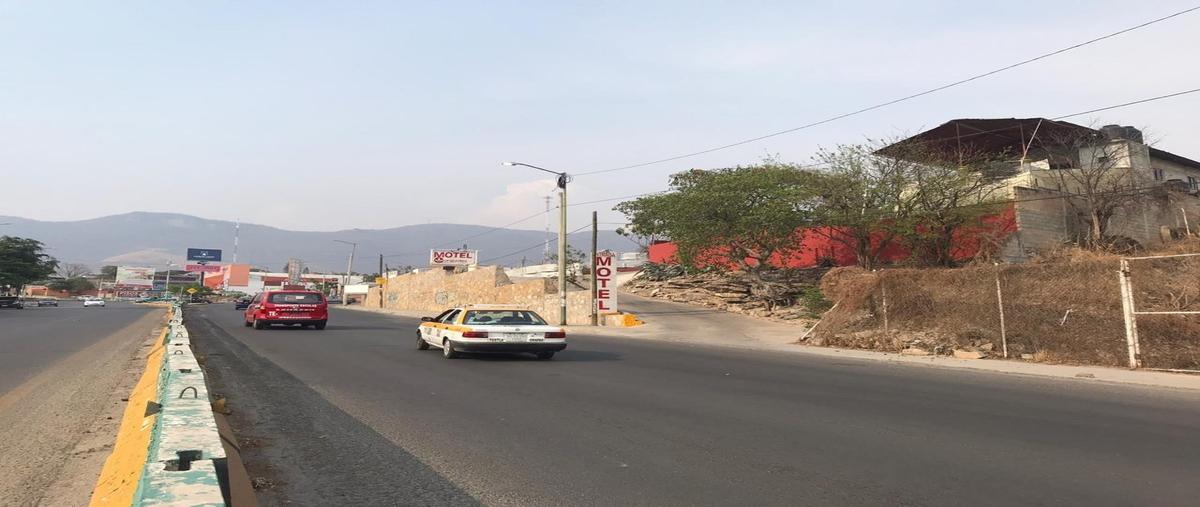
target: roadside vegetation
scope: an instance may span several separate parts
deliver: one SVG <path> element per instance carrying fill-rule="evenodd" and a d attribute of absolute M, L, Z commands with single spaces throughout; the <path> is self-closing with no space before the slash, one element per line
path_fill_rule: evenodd
<path fill-rule="evenodd" d="M 46 253 L 44 244 L 34 239 L 6 236 L 0 236 L 0 291 L 17 291 L 24 285 L 35 281 L 44 279 L 55 273 L 59 265 L 58 261 Z"/>
<path fill-rule="evenodd" d="M 997 218 L 1012 212 L 1005 180 L 1014 174 L 1014 163 L 972 153 L 931 153 L 904 142 L 870 142 L 820 151 L 813 164 L 803 166 L 769 159 L 755 165 L 715 170 L 689 170 L 671 176 L 671 190 L 618 204 L 630 224 L 621 232 L 650 244 L 659 239 L 668 240 L 677 248 L 672 265 L 651 265 L 625 289 L 638 294 L 718 308 L 761 317 L 820 325 L 804 335 L 806 343 L 922 354 L 958 354 L 962 357 L 1001 357 L 1007 344 L 1008 357 L 1050 362 L 1122 365 L 1127 360 L 1123 317 L 1116 275 L 1121 256 L 1136 248 L 1148 254 L 1153 252 L 1110 235 L 1108 224 L 1116 213 L 1133 209 L 1152 188 L 1115 164 L 1120 155 L 1096 147 L 1095 162 L 1052 159 L 1057 187 L 1067 191 L 1078 237 L 1023 264 L 997 264 L 1005 232 Z M 1200 369 L 1200 319 L 1189 315 L 1140 320 L 1144 359 L 1151 367 Z M 1139 269 L 1139 308 L 1200 310 L 1200 259 L 1188 258 Z M 1044 152 L 1083 153 L 1101 140 L 1093 137 L 1046 138 Z M 1200 252 L 1200 240 L 1186 238 L 1156 248 L 1165 253 Z M 1001 332 L 998 297 L 1006 302 L 1007 333 Z"/>

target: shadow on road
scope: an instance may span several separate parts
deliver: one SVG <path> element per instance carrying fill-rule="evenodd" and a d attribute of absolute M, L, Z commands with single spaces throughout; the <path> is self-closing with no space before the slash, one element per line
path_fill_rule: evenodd
<path fill-rule="evenodd" d="M 653 311 L 636 310 L 630 309 L 640 316 L 643 315 L 687 315 L 710 314 L 727 314 L 728 312 L 715 309 L 689 309 L 671 310 Z"/>
<path fill-rule="evenodd" d="M 353 326 L 337 325 L 329 324 L 325 331 L 386 331 L 390 330 L 395 331 L 404 331 L 404 328 L 400 328 L 395 326 Z M 273 331 L 282 330 L 287 331 L 287 330 L 299 332 L 299 331 L 312 332 L 313 329 L 297 325 L 270 325 L 264 329 Z"/>
<path fill-rule="evenodd" d="M 621 360 L 622 355 L 617 353 L 598 351 L 568 349 L 557 354 L 550 362 L 598 362 L 617 361 Z M 464 359 L 499 362 L 518 361 L 527 361 L 534 362 L 538 361 L 532 354 L 481 353 L 460 353 Z"/>

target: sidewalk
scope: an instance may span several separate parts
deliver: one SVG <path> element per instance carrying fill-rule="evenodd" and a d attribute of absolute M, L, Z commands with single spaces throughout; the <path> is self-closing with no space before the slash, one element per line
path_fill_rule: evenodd
<path fill-rule="evenodd" d="M 807 327 L 757 319 L 752 317 L 696 306 L 641 297 L 621 292 L 619 303 L 622 310 L 638 314 L 648 324 L 635 328 L 577 328 L 576 332 L 603 336 L 676 342 L 820 356 L 832 358 L 865 360 L 943 368 L 976 370 L 997 373 L 1058 378 L 1076 381 L 1125 384 L 1195 390 L 1200 390 L 1200 374 L 1173 373 L 1097 366 L 1080 366 L 1037 363 L 1018 360 L 983 359 L 975 360 L 941 356 L 908 356 L 888 352 L 813 346 L 794 343 Z"/>

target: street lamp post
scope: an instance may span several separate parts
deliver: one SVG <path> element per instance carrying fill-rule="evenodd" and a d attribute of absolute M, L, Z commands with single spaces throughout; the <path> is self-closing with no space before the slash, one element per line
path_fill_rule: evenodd
<path fill-rule="evenodd" d="M 559 315 L 559 325 L 567 325 L 566 261 L 567 243 L 566 235 L 567 225 L 567 185 L 570 181 L 570 176 L 565 172 L 554 171 L 522 162 L 502 162 L 506 166 L 523 166 L 556 175 L 557 179 L 557 186 L 560 190 L 558 254 L 558 281 L 559 303 L 560 310 Z"/>
<path fill-rule="evenodd" d="M 348 305 L 348 298 L 346 292 L 352 268 L 353 262 L 357 246 L 358 243 L 334 239 L 333 241 L 345 244 L 348 244 L 352 246 L 352 250 L 348 262 L 347 271 L 342 284 L 340 297 L 343 306 Z"/>
<path fill-rule="evenodd" d="M 176 265 L 169 261 L 168 261 L 166 265 L 166 279 L 164 289 L 164 293 L 170 294 L 170 291 L 169 287 L 171 275 L 171 267 Z"/>

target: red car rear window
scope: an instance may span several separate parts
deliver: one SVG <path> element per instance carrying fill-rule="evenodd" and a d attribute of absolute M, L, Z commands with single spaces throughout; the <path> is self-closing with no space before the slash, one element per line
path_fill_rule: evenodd
<path fill-rule="evenodd" d="M 316 293 L 288 292 L 278 292 L 270 295 L 269 302 L 276 304 L 319 304 L 323 302 L 323 298 L 320 294 Z"/>

